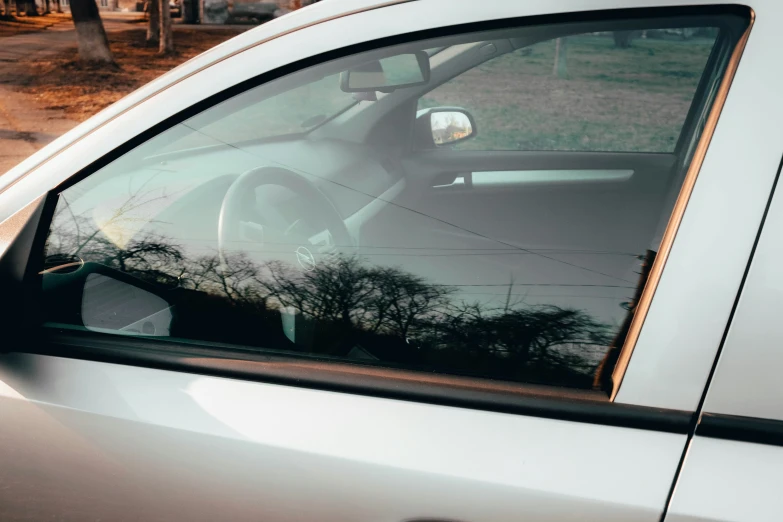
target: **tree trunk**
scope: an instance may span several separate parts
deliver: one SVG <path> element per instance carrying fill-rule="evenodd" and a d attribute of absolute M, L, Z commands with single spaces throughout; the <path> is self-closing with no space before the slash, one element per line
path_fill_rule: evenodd
<path fill-rule="evenodd" d="M 568 78 L 567 65 L 567 38 L 557 38 L 555 46 L 555 54 L 553 70 L 553 75 L 562 78 Z"/>
<path fill-rule="evenodd" d="M 624 49 L 630 47 L 633 36 L 633 31 L 614 31 L 613 36 L 615 47 Z"/>
<path fill-rule="evenodd" d="M 148 0 L 146 3 L 146 8 L 149 19 L 148 24 L 146 40 L 147 44 L 152 45 L 159 45 L 160 39 L 160 13 L 159 6 L 160 8 L 159 0 Z"/>
<path fill-rule="evenodd" d="M 159 54 L 169 54 L 174 52 L 173 32 L 171 15 L 170 10 L 169 0 L 156 0 L 159 2 L 160 20 L 160 33 Z"/>
<path fill-rule="evenodd" d="M 79 57 L 81 61 L 106 64 L 114 64 L 114 60 L 110 50 L 106 33 L 95 0 L 71 0 L 70 4 L 71 12 L 77 34 Z"/>
<path fill-rule="evenodd" d="M 37 16 L 39 15 L 35 1 L 36 0 L 26 0 L 26 5 L 25 14 L 28 16 Z"/>

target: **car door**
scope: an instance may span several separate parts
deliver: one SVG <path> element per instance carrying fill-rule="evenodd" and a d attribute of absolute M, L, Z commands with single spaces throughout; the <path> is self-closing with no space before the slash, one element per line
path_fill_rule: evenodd
<path fill-rule="evenodd" d="M 263 28 L 211 62 L 196 62 L 147 99 L 131 102 L 27 173 L 13 171 L 0 193 L 2 220 L 5 341 L 0 359 L 0 511 L 3 519 L 228 520 L 659 520 L 667 503 L 697 407 L 692 392 L 706 379 L 731 302 L 729 289 L 739 286 L 774 173 L 763 169 L 773 153 L 738 130 L 760 121 L 773 121 L 780 106 L 748 112 L 743 102 L 758 79 L 773 80 L 774 27 L 754 27 L 750 9 L 717 5 L 619 10 L 616 1 L 564 2 L 546 6 L 425 0 L 384 6 L 320 3 L 306 27 L 290 32 Z M 639 108 L 638 95 L 675 99 L 688 114 L 671 126 L 682 146 L 627 153 L 628 139 L 614 139 L 617 150 L 461 150 L 455 146 L 421 148 L 418 100 L 446 84 L 437 67 L 440 52 L 471 61 L 454 74 L 467 74 L 485 62 L 470 53 L 520 60 L 509 51 L 543 44 L 581 54 L 623 47 L 625 37 L 638 38 L 630 53 L 704 57 L 689 73 L 690 91 L 667 91 L 668 82 L 655 82 L 618 100 Z M 706 297 L 690 280 L 720 282 L 709 295 L 712 327 L 680 332 L 664 315 Z M 686 278 L 681 269 L 718 231 L 736 247 L 710 269 Z M 740 183 L 730 142 L 739 142 L 759 174 Z M 368 73 L 399 82 L 351 92 L 348 76 Z M 627 126 L 629 112 L 617 109 L 605 118 Z M 413 80 L 385 63 L 413 64 Z M 742 210 L 724 231 L 726 205 Z M 688 339 L 700 348 L 695 355 L 674 349 Z M 620 73 L 596 81 L 639 83 Z M 528 91 L 517 84 L 507 99 L 513 104 Z M 673 377 L 665 369 L 691 364 Z M 477 140 L 485 121 L 476 113 Z M 616 204 L 622 213 L 601 212 Z"/>
<path fill-rule="evenodd" d="M 776 312 L 779 308 L 781 281 L 778 267 L 780 254 L 779 240 L 783 218 L 781 214 L 781 192 L 777 183 L 781 172 L 778 167 L 775 191 L 770 197 L 754 251 L 729 327 L 701 406 L 699 417 L 666 519 L 672 521 L 687 520 L 766 521 L 778 520 L 783 506 L 774 486 L 781 481 L 781 445 L 783 441 L 780 374 L 781 366 L 779 347 L 781 332 Z"/>

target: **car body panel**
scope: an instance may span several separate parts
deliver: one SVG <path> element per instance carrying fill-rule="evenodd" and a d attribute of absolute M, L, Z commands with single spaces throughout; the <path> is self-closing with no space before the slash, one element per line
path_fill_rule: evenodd
<path fill-rule="evenodd" d="M 777 182 L 775 192 L 770 198 L 764 221 L 742 289 L 706 394 L 695 436 L 692 440 L 665 521 L 672 522 L 760 522 L 779 520 L 783 502 L 778 492 L 783 466 L 783 423 L 783 384 L 780 378 L 783 361 L 779 348 L 782 331 L 779 316 L 779 305 L 783 282 L 779 268 L 781 255 L 780 237 L 783 232 L 783 195 Z"/>
<path fill-rule="evenodd" d="M 778 488 L 783 478 L 783 448 L 753 443 L 715 439 L 696 435 L 692 442 L 666 517 L 664 522 L 773 522 L 779 520 L 783 502 Z"/>
<path fill-rule="evenodd" d="M 783 337 L 783 326 L 780 320 L 780 298 L 783 291 L 783 275 L 780 269 L 780 261 L 783 255 L 780 238 L 783 233 L 783 194 L 778 186 L 770 207 L 730 328 L 704 405 L 704 411 L 710 413 L 767 419 L 783 421 L 783 382 L 780 377 L 783 369 L 783 355 L 780 349 L 780 344 Z"/>
<path fill-rule="evenodd" d="M 783 16 L 783 3 L 758 3 L 753 27 L 696 183 L 677 233 L 675 241 L 617 397 L 618 402 L 694 411 L 699 403 L 740 286 L 773 184 L 783 150 L 783 145 L 776 130 L 783 115 L 783 100 L 774 93 L 783 81 L 783 69 L 764 65 L 776 60 L 772 42 L 779 39 L 778 22 Z"/>
<path fill-rule="evenodd" d="M 100 517 L 113 520 L 219 520 L 406 520 L 429 517 L 444 520 L 576 520 L 657 521 L 686 437 L 682 435 L 551 420 L 221 378 L 38 355 L 8 354 L 0 356 L 0 417 L 15 421 L 0 423 L 2 448 L 14 448 L 0 469 L 0 484 L 13 481 L 12 491 L 27 493 L 0 501 L 0 519 L 11 520 L 23 512 L 42 519 L 57 515 L 66 520 Z"/>

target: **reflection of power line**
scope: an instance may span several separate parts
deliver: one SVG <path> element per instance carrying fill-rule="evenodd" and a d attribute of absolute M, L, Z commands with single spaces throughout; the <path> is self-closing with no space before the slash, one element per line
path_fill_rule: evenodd
<path fill-rule="evenodd" d="M 474 253 L 470 252 L 462 253 L 437 253 L 433 254 L 425 253 L 420 254 L 406 253 L 357 253 L 357 257 L 454 257 L 477 256 L 491 256 L 514 255 L 535 255 L 531 252 L 517 251 L 510 250 L 506 252 L 492 252 Z M 281 251 L 279 250 L 253 249 L 242 249 L 243 252 L 250 252 L 268 254 L 291 254 L 296 251 L 294 249 Z M 609 255 L 617 255 L 615 254 L 606 254 Z"/>
<path fill-rule="evenodd" d="M 612 288 L 635 289 L 631 286 L 617 285 L 584 284 L 568 284 L 546 283 L 514 283 L 514 286 L 533 287 L 585 287 L 608 288 Z M 434 286 L 469 287 L 508 287 L 509 283 L 505 283 L 501 284 L 431 284 Z"/>
<path fill-rule="evenodd" d="M 367 249 L 415 250 L 440 251 L 462 251 L 479 252 L 488 251 L 500 253 L 509 253 L 520 252 L 520 248 L 483 248 L 461 247 L 420 247 L 368 245 L 357 246 L 353 245 L 330 245 L 339 248 L 348 248 L 360 250 Z M 640 255 L 635 253 L 615 251 L 584 249 L 564 249 L 542 248 L 523 248 L 522 253 L 529 253 L 585 254 L 594 255 L 610 255 L 634 257 L 639 257 Z M 190 238 L 185 237 L 178 237 L 177 240 L 199 242 L 216 243 L 216 239 Z M 264 241 L 265 244 L 276 245 L 297 246 L 302 246 L 302 242 L 280 242 Z M 244 244 L 258 244 L 258 241 L 248 240 L 232 240 L 231 244 L 241 243 Z"/>
<path fill-rule="evenodd" d="M 608 274 L 586 267 L 548 256 L 544 254 L 523 248 L 515 245 L 460 226 L 448 221 L 376 196 L 370 194 L 336 181 L 308 172 L 305 174 L 365 196 L 373 200 L 377 200 L 421 216 L 444 224 L 450 226 L 467 233 L 491 241 L 519 250 L 528 252 L 548 260 L 606 277 L 623 281 L 630 282 L 622 278 Z M 207 136 L 239 151 L 243 152 L 252 156 L 260 157 L 250 151 L 242 148 L 234 144 L 227 143 L 212 136 Z M 294 172 L 300 170 L 280 162 L 274 162 Z M 206 135 L 201 130 L 193 128 L 182 122 L 182 125 L 196 132 Z M 266 157 L 261 159 L 269 161 Z"/>
<path fill-rule="evenodd" d="M 357 192 L 386 203 L 447 225 L 470 234 L 522 251 L 527 252 L 548 260 L 607 277 L 623 281 L 630 282 L 622 278 L 601 272 L 587 267 L 548 256 L 539 252 L 532 251 L 504 241 L 473 231 L 450 222 L 404 206 L 391 201 L 382 199 L 352 188 L 340 183 L 317 176 L 313 176 Z"/>
<path fill-rule="evenodd" d="M 391 257 L 389 256 L 398 257 L 400 256 L 405 257 L 442 257 L 465 256 L 484 256 L 507 255 L 542 255 L 538 252 L 516 251 L 509 251 L 507 252 L 463 253 L 435 254 L 420 254 L 398 253 L 387 253 L 383 254 L 379 253 L 358 253 L 359 256 L 384 256 Z M 618 254 L 621 256 L 627 256 L 627 254 Z M 606 254 L 609 255 L 619 255 L 617 254 Z"/>
<path fill-rule="evenodd" d="M 596 251 L 580 250 L 556 249 L 526 249 L 526 251 L 522 251 L 514 249 L 482 249 L 460 248 L 442 248 L 411 247 L 409 248 L 403 247 L 399 250 L 418 250 L 441 251 L 453 251 L 462 250 L 470 252 L 452 255 L 483 255 L 506 254 L 524 254 L 528 255 L 538 253 L 563 254 L 594 255 L 602 255 L 631 257 L 638 257 L 638 255 L 629 253 L 621 252 Z M 359 251 L 366 248 L 375 248 L 379 249 L 383 248 L 394 249 L 398 249 L 398 247 L 358 247 Z M 378 254 L 369 254 L 360 252 L 360 255 L 380 255 Z M 478 252 L 488 252 L 484 254 Z M 396 255 L 394 254 L 385 254 L 388 255 Z M 434 255 L 432 254 L 423 254 L 426 255 Z"/>
<path fill-rule="evenodd" d="M 512 293 L 511 294 L 494 292 L 459 292 L 459 295 L 483 295 L 505 297 L 508 295 L 515 296 L 535 297 L 554 298 L 570 298 L 600 299 L 621 300 L 627 300 L 627 298 L 614 296 L 577 295 L 564 295 L 542 294 Z"/>

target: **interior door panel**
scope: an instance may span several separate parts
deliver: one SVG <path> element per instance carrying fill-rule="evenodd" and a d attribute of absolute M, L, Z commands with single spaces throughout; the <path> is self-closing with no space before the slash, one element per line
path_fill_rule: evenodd
<path fill-rule="evenodd" d="M 442 150 L 423 153 L 403 163 L 408 174 L 410 200 L 406 204 L 437 219 L 470 229 L 480 234 L 506 240 L 523 247 L 535 246 L 602 249 L 644 255 L 660 224 L 657 219 L 672 184 L 673 154 L 644 154 L 450 151 Z M 482 183 L 481 173 L 491 173 L 496 182 Z M 453 183 L 458 177 L 471 176 L 472 182 Z M 427 184 L 427 190 L 415 183 Z M 564 180 L 564 171 L 571 173 Z M 547 171 L 552 177 L 547 181 Z M 477 223 L 482 227 L 475 231 Z"/>
<path fill-rule="evenodd" d="M 395 205 L 387 207 L 362 233 L 370 245 L 374 238 L 383 238 L 388 243 L 424 249 L 435 245 L 452 252 L 474 252 L 473 256 L 405 258 L 407 269 L 445 283 L 455 281 L 498 287 L 512 283 L 522 299 L 529 303 L 573 305 L 568 299 L 579 296 L 579 305 L 594 317 L 611 324 L 622 322 L 625 313 L 621 306 L 633 293 L 642 263 L 649 250 L 656 250 L 666 223 L 673 200 L 674 156 L 665 154 L 510 152 L 486 152 L 439 150 L 421 153 L 404 162 L 407 184 Z M 502 183 L 481 183 L 483 172 Z M 493 288 L 475 288 L 474 292 L 489 292 Z"/>

